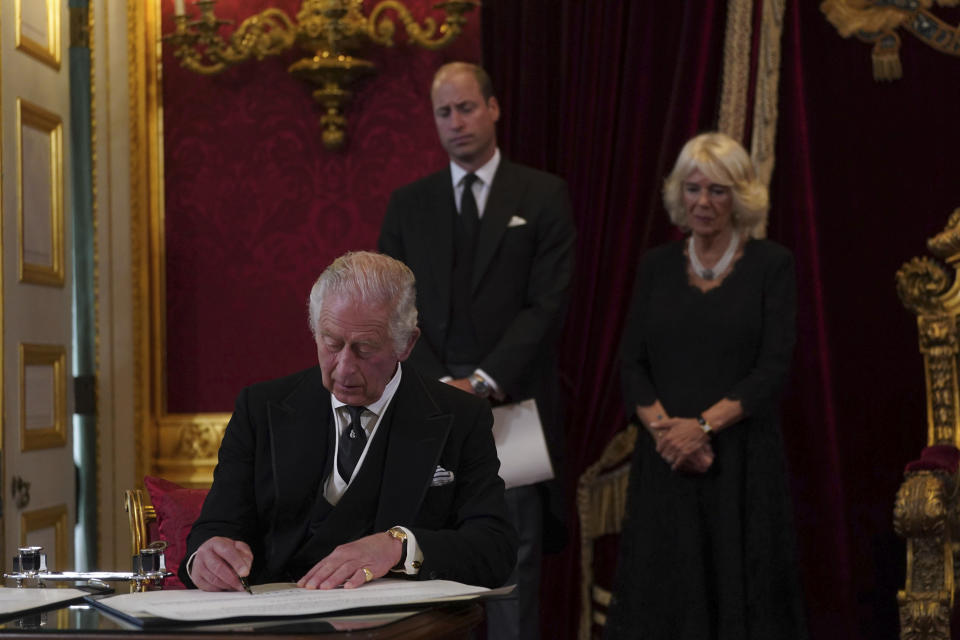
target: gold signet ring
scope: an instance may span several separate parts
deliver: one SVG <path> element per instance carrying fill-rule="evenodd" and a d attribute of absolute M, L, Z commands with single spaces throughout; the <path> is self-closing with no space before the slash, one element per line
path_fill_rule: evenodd
<path fill-rule="evenodd" d="M 374 578 L 373 572 L 368 568 L 364 566 L 361 570 L 363 571 L 365 578 L 365 582 L 369 582 L 373 580 Z"/>

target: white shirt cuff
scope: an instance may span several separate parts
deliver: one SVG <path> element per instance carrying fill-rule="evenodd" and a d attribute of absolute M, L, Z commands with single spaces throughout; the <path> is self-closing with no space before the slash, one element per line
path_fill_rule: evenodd
<path fill-rule="evenodd" d="M 492 395 L 502 397 L 502 394 L 500 388 L 496 382 L 491 376 L 478 367 L 475 371 L 475 374 L 480 376 L 487 384 L 492 390 Z"/>
<path fill-rule="evenodd" d="M 407 528 L 399 525 L 395 527 L 405 532 L 407 537 L 406 543 L 406 554 L 403 568 L 394 570 L 397 573 L 402 573 L 413 576 L 418 575 L 423 559 L 423 555 L 417 544 L 415 535 Z"/>
<path fill-rule="evenodd" d="M 192 568 L 193 562 L 197 553 L 198 553 L 199 549 L 192 553 L 189 557 L 186 562 L 186 572 L 191 581 L 193 581 L 192 574 Z"/>

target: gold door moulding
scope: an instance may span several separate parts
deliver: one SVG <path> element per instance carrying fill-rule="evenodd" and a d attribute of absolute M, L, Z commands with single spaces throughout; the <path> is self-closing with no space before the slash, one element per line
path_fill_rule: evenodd
<path fill-rule="evenodd" d="M 15 9 L 14 13 L 16 48 L 33 57 L 56 70 L 60 70 L 61 60 L 60 5 L 59 0 L 15 0 Z M 43 4 L 44 22 L 43 28 L 46 32 L 46 42 L 41 42 L 39 38 L 34 38 L 25 32 L 23 11 L 24 5 L 34 8 Z M 38 25 L 26 24 L 27 30 Z"/>
<path fill-rule="evenodd" d="M 25 512 L 21 513 L 19 546 L 28 546 L 28 533 L 50 528 L 54 529 L 55 542 L 53 564 L 48 560 L 48 569 L 52 571 L 62 571 L 70 566 L 67 545 L 67 521 L 68 511 L 66 505 L 60 505 Z"/>
<path fill-rule="evenodd" d="M 20 451 L 27 451 L 64 446 L 67 441 L 66 427 L 67 409 L 66 348 L 60 345 L 25 344 L 21 342 L 19 346 L 20 352 L 19 385 L 20 397 Z M 41 367 L 50 369 L 52 382 L 49 388 L 52 423 L 38 428 L 28 428 L 28 394 L 32 392 L 28 387 L 28 367 Z M 46 395 L 44 388 L 40 388 L 33 391 Z"/>
<path fill-rule="evenodd" d="M 21 282 L 60 287 L 64 285 L 64 257 L 63 172 L 63 125 L 60 116 L 41 107 L 17 97 L 17 141 L 19 256 L 19 277 Z M 33 169 L 24 165 L 40 153 L 46 156 L 46 171 L 41 167 Z M 28 226 L 35 226 L 44 216 L 44 226 L 33 231 L 48 237 L 36 240 L 29 231 Z M 35 144 L 30 141 L 33 137 L 32 131 L 38 132 L 46 138 L 45 142 Z M 47 211 L 31 211 L 28 202 L 47 206 Z M 43 203 L 34 202 L 34 194 L 46 192 Z M 37 253 L 44 254 L 32 257 L 28 255 L 34 246 L 43 248 Z M 38 216 L 33 221 L 29 216 Z"/>
<path fill-rule="evenodd" d="M 957 6 L 958 0 L 824 0 L 819 7 L 843 38 L 853 35 L 863 42 L 873 44 L 872 57 L 874 79 L 878 81 L 892 81 L 902 77 L 902 67 L 899 55 L 901 40 L 897 30 L 901 28 L 940 52 L 960 57 L 960 28 L 949 25 L 934 14 L 930 8 L 935 4 L 941 6 Z"/>

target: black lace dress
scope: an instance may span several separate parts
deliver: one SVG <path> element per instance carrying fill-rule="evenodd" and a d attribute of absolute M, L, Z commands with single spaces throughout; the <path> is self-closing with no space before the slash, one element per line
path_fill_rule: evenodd
<path fill-rule="evenodd" d="M 628 500 L 613 598 L 605 638 L 759 640 L 806 638 L 803 606 L 794 553 L 795 546 L 778 415 L 778 397 L 791 361 L 795 335 L 796 296 L 792 254 L 784 248 L 767 240 L 749 240 L 732 271 L 717 288 L 704 292 L 689 283 L 682 241 L 651 249 L 642 261 L 621 348 L 624 394 L 631 413 L 637 405 L 647 406 L 659 399 L 670 416 L 693 418 L 724 397 L 740 400 L 747 416 L 713 436 L 714 463 L 704 475 L 675 472 L 657 455 L 653 439 L 641 428 L 632 464 Z"/>

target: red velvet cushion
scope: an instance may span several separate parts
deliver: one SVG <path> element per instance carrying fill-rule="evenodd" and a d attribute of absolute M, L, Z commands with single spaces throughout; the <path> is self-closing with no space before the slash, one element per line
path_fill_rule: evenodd
<path fill-rule="evenodd" d="M 960 450 L 951 445 L 932 445 L 924 449 L 921 453 L 920 459 L 908 463 L 904 472 L 920 471 L 920 470 L 943 471 L 952 474 L 957 472 L 960 461 Z"/>
<path fill-rule="evenodd" d="M 176 576 L 179 567 L 184 558 L 186 547 L 186 539 L 193 524 L 199 515 L 208 489 L 189 489 L 161 478 L 146 476 L 144 482 L 157 515 L 157 520 L 160 539 L 167 541 L 168 545 L 165 552 L 165 562 L 167 569 L 175 575 L 164 582 L 164 588 L 185 588 Z"/>

